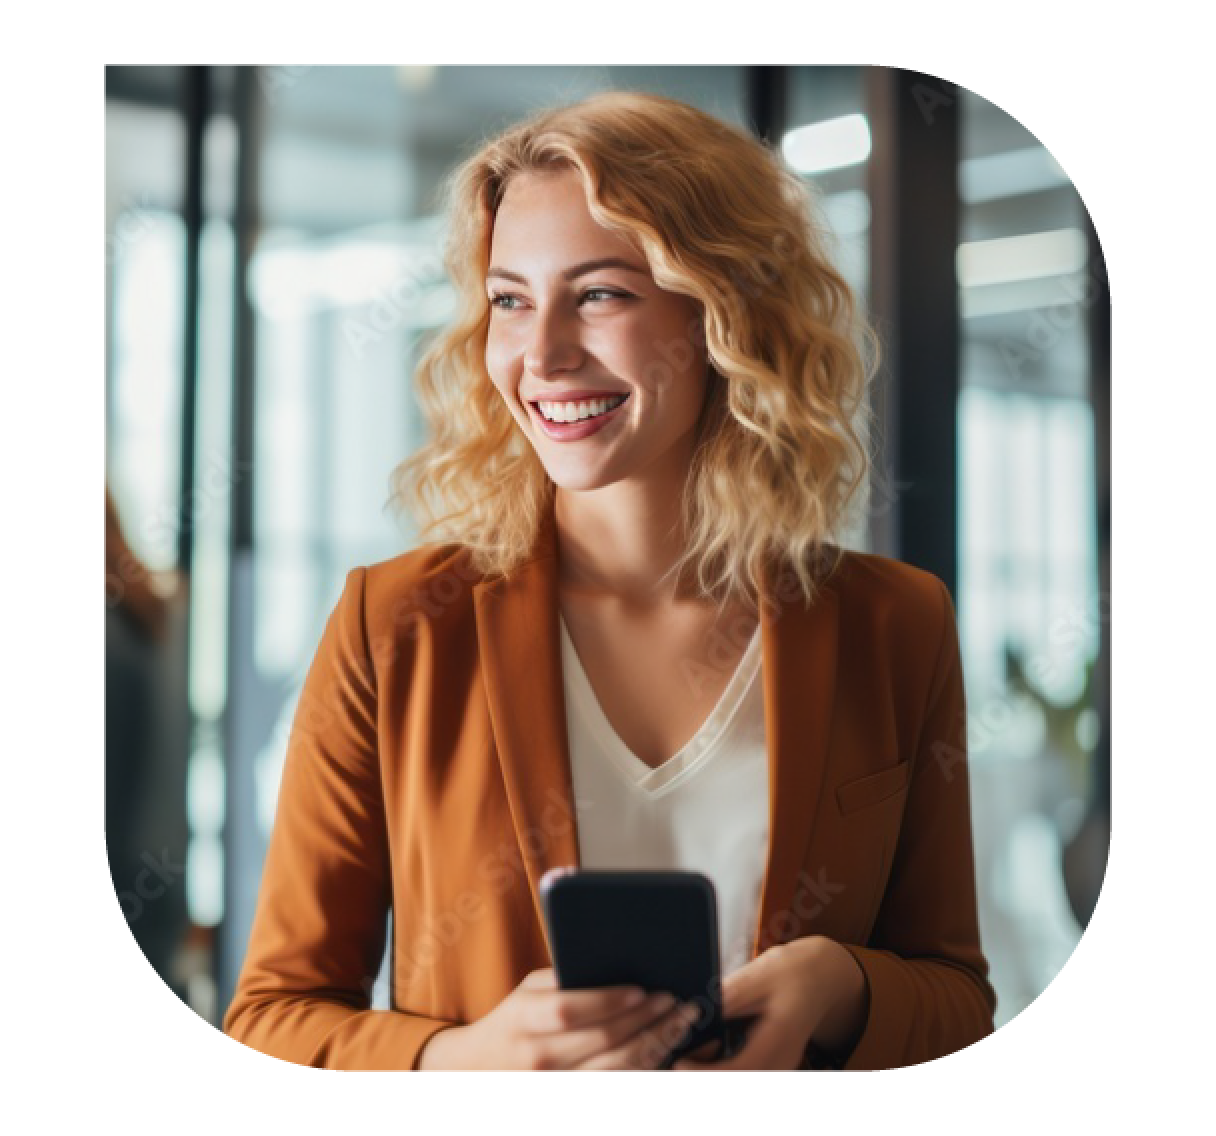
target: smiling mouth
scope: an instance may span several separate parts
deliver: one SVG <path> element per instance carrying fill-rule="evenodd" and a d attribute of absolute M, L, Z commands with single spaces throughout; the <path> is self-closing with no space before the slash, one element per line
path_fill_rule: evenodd
<path fill-rule="evenodd" d="M 583 418 L 575 419 L 569 421 L 547 418 L 540 409 L 539 400 L 529 400 L 528 404 L 539 419 L 553 425 L 576 425 L 582 422 L 592 421 L 597 418 L 613 412 L 626 404 L 631 396 L 632 391 L 620 392 L 622 397 L 620 402 L 600 414 L 587 416 Z"/>

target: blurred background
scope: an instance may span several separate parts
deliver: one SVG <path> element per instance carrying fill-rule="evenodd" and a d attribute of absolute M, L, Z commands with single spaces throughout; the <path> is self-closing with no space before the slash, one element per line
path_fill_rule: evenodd
<path fill-rule="evenodd" d="M 424 436 L 410 381 L 413 364 L 454 305 L 442 266 L 436 191 L 443 176 L 491 133 L 536 110 L 609 88 L 659 92 L 693 104 L 768 139 L 814 188 L 836 236 L 835 258 L 877 322 L 887 355 L 872 397 L 882 445 L 870 490 L 870 515 L 846 543 L 928 568 L 951 586 L 959 616 L 965 668 L 981 930 L 999 1000 L 998 1027 L 1030 1003 L 1065 964 L 1093 910 L 1105 867 L 1109 836 L 1109 310 L 1104 263 L 1086 211 L 1067 176 L 1028 130 L 985 99 L 930 76 L 884 68 L 824 67 L 108 67 L 106 73 L 106 836 L 116 895 L 149 964 L 199 1015 L 219 1025 L 244 954 L 298 690 L 348 569 L 404 552 L 414 541 L 387 510 L 389 472 Z M 373 1004 L 388 1006 L 383 974 Z"/>

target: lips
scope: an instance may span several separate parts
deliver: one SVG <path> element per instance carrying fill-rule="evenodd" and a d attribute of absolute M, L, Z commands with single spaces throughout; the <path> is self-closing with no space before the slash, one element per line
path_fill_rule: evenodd
<path fill-rule="evenodd" d="M 624 391 L 625 397 L 615 407 L 599 415 L 567 423 L 560 423 L 546 419 L 535 401 L 527 403 L 541 432 L 551 439 L 561 442 L 579 441 L 596 433 L 610 424 L 620 413 L 629 401 L 630 394 Z"/>

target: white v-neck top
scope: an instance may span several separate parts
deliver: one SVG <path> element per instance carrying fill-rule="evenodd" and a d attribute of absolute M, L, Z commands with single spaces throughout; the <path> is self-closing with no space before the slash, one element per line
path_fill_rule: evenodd
<path fill-rule="evenodd" d="M 718 908 L 720 955 L 723 976 L 751 959 L 769 839 L 769 780 L 763 706 L 761 631 L 759 625 L 717 705 L 692 739 L 675 756 L 653 769 L 626 747 L 603 713 L 563 619 L 560 619 L 563 678 L 581 865 L 586 868 L 700 870 L 714 882 Z"/>

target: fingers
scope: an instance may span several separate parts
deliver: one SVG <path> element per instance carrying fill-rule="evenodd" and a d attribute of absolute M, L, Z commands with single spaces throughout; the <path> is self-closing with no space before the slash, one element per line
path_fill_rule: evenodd
<path fill-rule="evenodd" d="M 527 1031 L 536 1034 L 561 1033 L 595 1026 L 645 1004 L 646 992 L 638 988 L 623 986 L 553 992 L 543 987 L 536 988 L 537 996 L 529 1007 L 527 1018 Z"/>
<path fill-rule="evenodd" d="M 556 973 L 554 967 L 549 967 L 535 970 L 527 974 L 520 984 L 522 988 L 539 990 L 544 989 L 557 989 Z"/>
<path fill-rule="evenodd" d="M 592 1025 L 643 1003 L 648 995 L 645 990 L 637 986 L 625 985 L 577 990 L 561 990 L 555 969 L 548 967 L 530 972 L 520 984 L 521 988 L 540 996 L 524 1000 L 525 1009 L 524 1028 L 532 1034 L 555 1033 Z"/>
<path fill-rule="evenodd" d="M 605 1045 L 601 1043 L 594 1046 L 574 1067 L 587 1070 L 612 1069 L 653 1070 L 663 1063 L 673 1049 L 684 1039 L 693 1023 L 699 1018 L 700 1010 L 695 1004 L 681 1003 L 660 1012 L 657 1016 L 630 1035 Z"/>
<path fill-rule="evenodd" d="M 691 1051 L 686 1056 L 693 1061 L 712 1063 L 716 1061 L 723 1048 L 722 1043 L 716 1040 L 712 1040 Z"/>
<path fill-rule="evenodd" d="M 674 1071 L 710 1071 L 761 1070 L 774 1068 L 774 1056 L 780 1046 L 782 1025 L 773 1015 L 767 1015 L 754 1022 L 748 1033 L 742 1048 L 732 1056 L 708 1062 L 697 1059 L 698 1051 L 677 1060 L 673 1065 Z"/>
<path fill-rule="evenodd" d="M 687 1035 L 690 1027 L 699 1020 L 705 1008 L 696 1003 L 677 1004 L 670 995 L 657 994 L 647 998 L 644 991 L 631 986 L 604 987 L 584 990 L 561 990 L 553 967 L 530 972 L 519 985 L 528 992 L 516 1008 L 514 1020 L 529 1049 L 526 1061 L 535 1068 L 652 1069 L 662 1064 Z M 715 1041 L 697 1049 L 698 1056 L 718 1047 Z"/>

